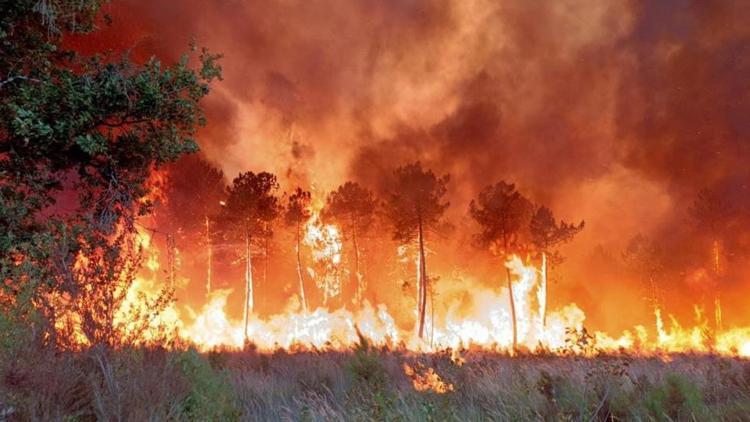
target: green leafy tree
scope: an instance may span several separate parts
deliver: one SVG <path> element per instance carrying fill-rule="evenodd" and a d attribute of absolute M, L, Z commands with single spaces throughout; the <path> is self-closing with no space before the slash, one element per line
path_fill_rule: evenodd
<path fill-rule="evenodd" d="M 353 276 L 357 286 L 356 295 L 356 302 L 361 303 L 364 297 L 365 285 L 364 275 L 360 265 L 361 255 L 361 249 L 360 242 L 363 236 L 366 236 L 372 225 L 377 205 L 374 195 L 371 191 L 355 182 L 346 182 L 328 195 L 325 207 L 322 214 L 324 219 L 332 221 L 341 227 L 345 240 L 351 240 L 354 269 Z"/>
<path fill-rule="evenodd" d="M 541 258 L 542 263 L 541 276 L 541 285 L 542 293 L 540 306 L 540 310 L 543 326 L 546 326 L 547 301 L 548 293 L 548 260 L 555 264 L 562 262 L 562 257 L 557 248 L 561 244 L 569 241 L 584 228 L 584 222 L 582 221 L 577 225 L 561 221 L 557 222 L 551 210 L 544 206 L 537 208 L 532 217 L 529 224 L 529 229 L 531 237 L 531 241 L 537 253 Z"/>
<path fill-rule="evenodd" d="M 81 291 L 73 280 L 73 267 L 87 248 L 117 248 L 112 241 L 119 229 L 134 233 L 134 219 L 150 211 L 147 182 L 152 169 L 198 149 L 194 137 L 196 127 L 205 123 L 199 102 L 208 93 L 209 83 L 220 75 L 216 56 L 200 51 L 198 69 L 191 67 L 187 55 L 171 66 L 164 66 L 154 58 L 143 64 L 135 64 L 127 58 L 97 55 L 85 57 L 65 49 L 62 39 L 67 33 L 83 34 L 94 31 L 102 0 L 62 1 L 19 0 L 0 3 L 0 182 L 0 277 L 3 281 L 0 302 L 3 312 L 12 312 L 20 322 L 39 321 L 31 316 L 41 311 L 43 324 L 34 328 L 40 339 L 52 340 L 54 310 L 49 298 L 74 295 Z"/>
<path fill-rule="evenodd" d="M 424 333 L 428 287 L 429 281 L 425 259 L 425 235 L 428 230 L 437 228 L 442 221 L 443 214 L 450 204 L 444 200 L 449 180 L 449 175 L 438 177 L 430 170 L 423 169 L 420 161 L 397 168 L 393 174 L 393 184 L 386 202 L 386 215 L 393 227 L 393 236 L 395 240 L 405 244 L 416 240 L 418 245 L 418 281 L 417 296 L 418 334 L 421 339 Z"/>
<path fill-rule="evenodd" d="M 470 216 L 479 224 L 481 230 L 476 236 L 477 243 L 482 247 L 489 248 L 491 252 L 498 254 L 505 260 L 512 254 L 517 253 L 525 247 L 525 239 L 533 207 L 530 201 L 516 190 L 515 185 L 501 181 L 483 189 L 476 200 L 472 200 L 469 207 Z M 513 350 L 517 349 L 517 320 L 514 295 L 510 270 L 506 265 L 506 278 L 509 291 L 509 297 L 512 325 Z"/>
<path fill-rule="evenodd" d="M 304 311 L 308 311 L 304 286 L 304 282 L 301 259 L 301 246 L 304 226 L 312 214 L 310 209 L 312 197 L 310 191 L 305 191 L 298 187 L 288 198 L 284 219 L 287 226 L 293 229 L 294 233 L 296 261 L 296 267 L 298 279 L 301 303 Z"/>
<path fill-rule="evenodd" d="M 249 315 L 254 312 L 254 291 L 252 267 L 252 245 L 254 240 L 261 240 L 266 236 L 270 236 L 270 223 L 278 217 L 281 209 L 276 193 L 279 187 L 276 176 L 267 172 L 256 173 L 246 172 L 236 176 L 228 190 L 226 200 L 219 217 L 225 238 L 244 241 L 245 282 L 243 314 L 245 340 L 247 337 L 247 330 Z"/>

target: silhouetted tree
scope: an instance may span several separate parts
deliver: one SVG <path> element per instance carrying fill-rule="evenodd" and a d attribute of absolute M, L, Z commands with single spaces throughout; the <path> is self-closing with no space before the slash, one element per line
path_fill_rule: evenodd
<path fill-rule="evenodd" d="M 444 211 L 449 207 L 449 202 L 442 202 L 447 191 L 448 175 L 438 177 L 430 170 L 424 170 L 419 162 L 397 168 L 394 172 L 393 185 L 386 202 L 386 214 L 394 228 L 393 235 L 395 240 L 406 243 L 417 240 L 418 244 L 418 287 L 417 291 L 418 329 L 419 338 L 423 338 L 426 311 L 427 293 L 429 278 L 427 274 L 425 258 L 425 231 L 436 227 L 441 221 Z"/>
<path fill-rule="evenodd" d="M 252 268 L 252 243 L 255 237 L 260 238 L 266 235 L 270 227 L 269 223 L 277 217 L 280 211 L 278 200 L 275 194 L 279 186 L 275 175 L 265 172 L 256 174 L 252 172 L 244 172 L 234 179 L 228 190 L 227 199 L 220 215 L 220 218 L 226 237 L 244 240 L 245 282 L 245 297 L 243 309 L 244 333 L 246 340 L 249 314 L 254 311 L 254 292 Z"/>
<path fill-rule="evenodd" d="M 528 228 L 533 207 L 530 201 L 516 190 L 515 185 L 501 181 L 482 190 L 476 200 L 472 200 L 469 207 L 469 213 L 482 229 L 475 237 L 480 246 L 485 247 L 507 259 L 509 255 L 517 252 L 523 245 L 522 236 Z M 513 337 L 513 349 L 517 349 L 517 321 L 514 296 L 510 270 L 506 265 L 506 276 L 508 285 Z"/>
<path fill-rule="evenodd" d="M 184 243 L 196 243 L 205 247 L 206 255 L 206 292 L 210 293 L 212 289 L 213 251 L 213 242 L 212 238 L 215 231 L 211 217 L 216 215 L 220 210 L 220 202 L 225 199 L 226 191 L 226 185 L 223 172 L 199 155 L 189 155 L 182 158 L 168 168 L 167 181 L 165 189 L 165 202 L 161 209 L 157 209 L 156 216 L 157 225 L 166 229 L 172 235 Z"/>
<path fill-rule="evenodd" d="M 708 233 L 711 238 L 712 245 L 711 256 L 711 267 L 717 277 L 723 272 L 721 259 L 722 253 L 722 241 L 726 231 L 727 226 L 731 216 L 731 207 L 720 195 L 713 191 L 708 189 L 704 189 L 699 192 L 689 211 L 700 231 Z"/>
<path fill-rule="evenodd" d="M 629 270 L 648 284 L 648 288 L 651 290 L 650 299 L 654 308 L 657 309 L 660 307 L 660 290 L 657 282 L 665 268 L 665 259 L 664 254 L 660 246 L 653 240 L 642 235 L 638 234 L 629 241 L 622 255 L 625 262 Z"/>
<path fill-rule="evenodd" d="M 294 230 L 296 261 L 296 265 L 301 303 L 304 311 L 308 311 L 304 286 L 304 282 L 301 259 L 301 245 L 304 225 L 311 216 L 310 204 L 311 206 L 311 193 L 298 188 L 289 196 L 285 212 L 285 223 Z"/>
<path fill-rule="evenodd" d="M 722 328 L 721 315 L 720 285 L 719 280 L 726 272 L 726 265 L 724 257 L 727 256 L 725 239 L 733 213 L 732 206 L 718 193 L 709 189 L 703 189 L 698 194 L 692 206 L 689 211 L 699 230 L 709 235 L 711 240 L 711 269 L 718 284 L 714 291 L 714 302 L 715 326 L 718 331 Z"/>
<path fill-rule="evenodd" d="M 531 237 L 531 241 L 536 251 L 541 257 L 542 262 L 541 275 L 541 279 L 542 299 L 540 305 L 540 312 L 543 326 L 546 326 L 547 296 L 548 298 L 548 257 L 553 264 L 561 262 L 562 258 L 556 248 L 559 245 L 570 240 L 584 228 L 584 222 L 582 221 L 577 225 L 562 221 L 556 222 L 551 210 L 544 206 L 540 206 L 534 213 L 531 219 L 529 229 Z"/>
<path fill-rule="evenodd" d="M 360 268 L 360 247 L 359 243 L 362 237 L 366 235 L 372 224 L 376 208 L 376 201 L 372 192 L 355 182 L 347 182 L 330 193 L 322 213 L 324 220 L 331 220 L 341 227 L 345 239 L 351 240 L 354 266 L 353 274 L 356 282 L 356 300 L 359 304 L 363 299 L 365 287 L 364 275 Z"/>

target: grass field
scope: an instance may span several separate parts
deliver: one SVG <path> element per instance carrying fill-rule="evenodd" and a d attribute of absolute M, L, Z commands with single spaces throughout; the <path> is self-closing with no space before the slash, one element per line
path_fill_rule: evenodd
<path fill-rule="evenodd" d="M 0 420 L 117 420 L 140 421 L 175 420 L 307 420 L 311 421 L 352 420 L 464 421 L 476 420 L 750 420 L 750 361 L 716 356 L 680 355 L 649 357 L 614 355 L 592 357 L 524 355 L 514 357 L 475 350 L 461 353 L 417 354 L 396 350 L 374 349 L 361 344 L 355 351 L 306 351 L 263 354 L 252 351 L 199 353 L 193 350 L 171 351 L 160 349 L 105 350 L 96 348 L 85 352 L 21 351 L 3 358 L 0 394 Z"/>

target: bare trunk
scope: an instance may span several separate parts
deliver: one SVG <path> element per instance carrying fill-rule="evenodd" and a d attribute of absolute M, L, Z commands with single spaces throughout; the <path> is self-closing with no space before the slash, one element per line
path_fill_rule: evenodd
<path fill-rule="evenodd" d="M 263 263 L 262 282 L 261 286 L 268 286 L 267 282 L 268 278 L 269 256 L 270 247 L 269 243 L 271 238 L 267 235 L 263 237 L 264 241 L 263 252 Z M 266 305 L 266 297 L 263 295 L 261 295 L 261 304 Z"/>
<path fill-rule="evenodd" d="M 512 325 L 512 350 L 515 352 L 517 349 L 517 322 L 515 306 L 515 301 L 513 288 L 511 275 L 510 270 L 507 266 L 505 266 L 506 272 L 506 276 L 507 284 L 509 292 L 509 298 L 511 315 Z M 508 254 L 508 241 L 506 238 L 504 241 L 505 253 Z"/>
<path fill-rule="evenodd" d="M 359 262 L 359 250 L 358 246 L 356 228 L 352 229 L 352 237 L 354 257 L 354 272 L 356 284 L 356 299 L 357 303 L 361 305 L 363 298 L 364 292 L 363 277 L 360 273 Z"/>
<path fill-rule="evenodd" d="M 717 279 L 721 276 L 725 269 L 722 262 L 721 257 L 722 251 L 720 239 L 714 239 L 712 247 L 712 253 L 714 272 L 717 278 Z M 715 328 L 717 332 L 722 331 L 722 316 L 719 291 L 718 288 L 714 298 Z"/>
<path fill-rule="evenodd" d="M 515 307 L 515 301 L 512 283 L 510 269 L 506 267 L 506 276 L 509 293 L 509 298 L 511 315 L 512 323 L 512 346 L 514 352 L 517 348 L 517 321 Z"/>
<path fill-rule="evenodd" d="M 718 292 L 714 302 L 715 324 L 715 328 L 717 333 L 723 331 L 722 315 L 722 311 L 720 297 Z"/>
<path fill-rule="evenodd" d="M 308 310 L 305 293 L 303 275 L 301 261 L 300 244 L 301 242 L 300 225 L 298 222 L 296 230 L 296 263 L 300 294 L 300 297 L 303 310 L 306 314 Z"/>
<path fill-rule="evenodd" d="M 426 312 L 427 292 L 427 283 L 426 268 L 424 246 L 424 238 L 422 221 L 420 217 L 418 228 L 419 254 L 419 264 L 420 268 L 419 275 L 419 282 L 420 286 L 419 291 L 419 310 L 418 314 L 419 320 L 418 336 L 423 339 Z"/>
<path fill-rule="evenodd" d="M 174 235 L 170 233 L 167 236 L 167 251 L 168 281 L 170 288 L 174 289 L 176 282 L 176 243 Z"/>
<path fill-rule="evenodd" d="M 547 261 L 546 252 L 542 252 L 542 260 L 541 279 L 542 299 L 540 305 L 540 310 L 542 322 L 542 326 L 546 327 L 547 298 L 548 296 L 547 273 Z"/>
<path fill-rule="evenodd" d="M 210 234 L 210 221 L 208 216 L 206 216 L 205 219 L 206 232 L 207 254 L 207 279 L 206 284 L 207 294 L 211 295 L 210 294 L 212 290 L 212 244 Z"/>
<path fill-rule="evenodd" d="M 248 328 L 249 316 L 254 310 L 252 269 L 251 248 L 251 237 L 248 229 L 245 238 L 245 299 L 244 314 L 243 318 L 244 322 L 243 329 L 245 343 L 248 340 Z"/>

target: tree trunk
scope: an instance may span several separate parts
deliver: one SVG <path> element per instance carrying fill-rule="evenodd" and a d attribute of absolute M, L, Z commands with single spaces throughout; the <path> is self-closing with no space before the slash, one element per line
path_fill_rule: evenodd
<path fill-rule="evenodd" d="M 266 234 L 263 239 L 263 265 L 262 282 L 261 286 L 265 289 L 268 285 L 267 281 L 268 279 L 269 256 L 270 246 L 270 237 Z M 260 304 L 265 306 L 267 298 L 263 295 L 261 295 L 261 300 Z"/>
<path fill-rule="evenodd" d="M 176 243 L 174 235 L 170 232 L 167 236 L 167 256 L 168 278 L 169 285 L 171 289 L 174 289 L 176 284 Z"/>
<path fill-rule="evenodd" d="M 715 325 L 715 329 L 717 333 L 723 331 L 722 312 L 720 297 L 717 292 L 714 303 Z"/>
<path fill-rule="evenodd" d="M 543 328 L 546 327 L 547 300 L 548 295 L 547 274 L 547 261 L 546 252 L 542 252 L 542 258 L 541 281 L 541 285 L 542 293 L 540 306 L 540 310 Z"/>
<path fill-rule="evenodd" d="M 354 272 L 356 284 L 356 301 L 360 306 L 362 302 L 364 293 L 363 277 L 360 273 L 359 262 L 359 252 L 357 238 L 356 228 L 353 228 L 352 232 L 352 236 L 354 257 Z"/>
<path fill-rule="evenodd" d="M 307 313 L 308 310 L 307 305 L 304 287 L 304 282 L 301 261 L 300 243 L 301 243 L 300 225 L 301 224 L 297 223 L 296 232 L 296 243 L 295 247 L 296 253 L 296 263 L 299 286 L 300 296 L 302 307 L 304 312 Z"/>
<path fill-rule="evenodd" d="M 506 270 L 506 279 L 508 287 L 512 326 L 512 350 L 514 353 L 517 349 L 517 322 L 515 306 L 515 301 L 511 275 L 510 270 L 507 265 L 504 265 Z M 508 241 L 507 237 L 504 241 L 504 250 L 507 258 L 508 250 Z"/>
<path fill-rule="evenodd" d="M 247 229 L 245 239 L 245 292 L 244 315 L 243 319 L 244 321 L 243 330 L 245 343 L 248 338 L 248 328 L 249 316 L 254 310 L 253 286 L 252 271 L 251 246 L 251 238 L 249 230 Z"/>
<path fill-rule="evenodd" d="M 420 217 L 418 228 L 419 256 L 419 311 L 418 309 L 419 327 L 418 332 L 419 338 L 423 338 L 426 312 L 427 292 L 427 282 L 424 244 L 423 224 Z"/>
<path fill-rule="evenodd" d="M 207 277 L 206 284 L 207 294 L 210 295 L 212 288 L 212 246 L 210 234 L 210 221 L 208 216 L 206 216 L 205 219 L 206 232 L 207 254 Z"/>
<path fill-rule="evenodd" d="M 515 352 L 517 348 L 517 321 L 515 307 L 515 300 L 514 296 L 511 276 L 510 269 L 506 267 L 506 276 L 509 293 L 509 298 L 511 315 L 512 325 L 512 348 Z"/>

